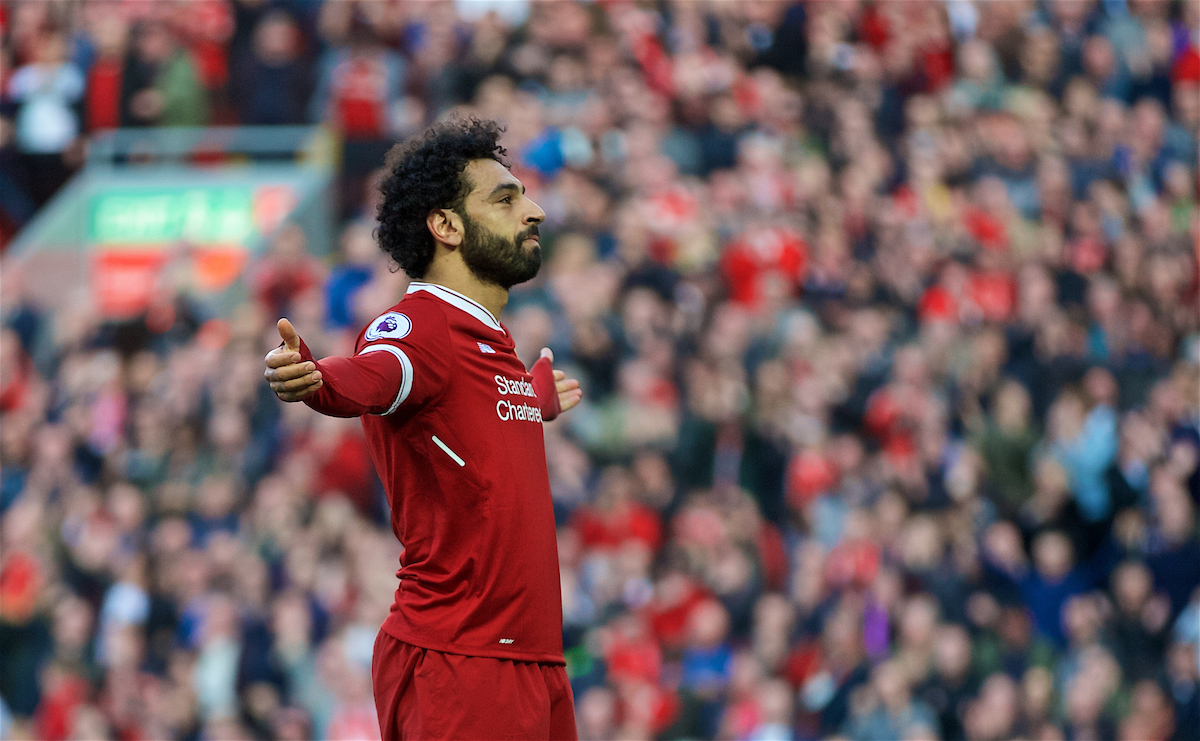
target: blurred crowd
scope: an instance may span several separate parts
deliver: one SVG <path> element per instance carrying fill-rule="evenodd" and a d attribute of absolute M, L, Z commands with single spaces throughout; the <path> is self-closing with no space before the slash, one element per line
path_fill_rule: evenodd
<path fill-rule="evenodd" d="M 372 239 L 378 168 L 389 143 L 454 110 L 501 120 L 513 169 L 547 213 L 542 275 L 514 291 L 504 318 L 528 364 L 545 344 L 584 387 L 585 403 L 545 429 L 561 561 L 566 653 L 582 739 L 1090 739 L 1136 741 L 1200 739 L 1200 304 L 1197 133 L 1200 128 L 1200 3 L 1169 0 L 493 2 L 211 0 L 4 3 L 0 54 L 0 223 L 19 227 L 78 165 L 88 132 L 115 126 L 326 123 L 344 140 L 339 243 L 328 262 L 312 257 L 302 230 L 285 225 L 247 273 L 248 299 L 229 316 L 210 316 L 187 295 L 164 283 L 144 317 L 106 323 L 81 296 L 53 313 L 31 301 L 19 269 L 7 264 L 0 292 L 0 737 L 17 739 L 378 739 L 369 675 L 372 641 L 392 599 L 399 551 L 359 425 L 276 401 L 260 375 L 277 318 L 286 314 L 318 355 L 350 353 L 357 330 L 401 296 L 408 278 L 391 270 Z"/>

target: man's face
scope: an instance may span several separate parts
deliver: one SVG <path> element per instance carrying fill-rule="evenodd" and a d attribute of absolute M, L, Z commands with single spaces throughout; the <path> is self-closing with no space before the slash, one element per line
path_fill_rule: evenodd
<path fill-rule="evenodd" d="M 493 160 L 476 160 L 469 163 L 464 174 L 472 185 L 460 214 L 463 220 L 464 238 L 459 247 L 464 261 L 473 274 L 481 281 L 498 285 L 506 289 L 533 278 L 540 268 L 541 256 L 538 224 L 546 218 L 543 210 L 525 195 L 523 185 L 503 165 Z"/>

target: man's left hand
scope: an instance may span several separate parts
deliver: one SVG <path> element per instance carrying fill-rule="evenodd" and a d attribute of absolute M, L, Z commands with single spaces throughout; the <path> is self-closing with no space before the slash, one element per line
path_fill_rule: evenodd
<path fill-rule="evenodd" d="M 564 371 L 555 369 L 553 375 L 559 400 L 560 412 L 564 412 L 579 404 L 582 398 L 583 392 L 577 379 L 567 379 Z M 553 364 L 553 352 L 548 348 L 543 348 L 539 356 L 547 359 Z"/>

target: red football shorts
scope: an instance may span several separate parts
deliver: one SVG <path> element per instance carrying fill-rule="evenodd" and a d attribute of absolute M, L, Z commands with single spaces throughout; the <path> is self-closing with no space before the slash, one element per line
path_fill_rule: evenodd
<path fill-rule="evenodd" d="M 372 670 L 373 689 L 383 741 L 408 741 L 432 739 L 455 739 L 465 741 L 489 741 L 505 739 L 576 740 L 577 736 L 572 693 L 565 666 L 451 654 L 412 646 L 380 630 L 375 643 Z"/>

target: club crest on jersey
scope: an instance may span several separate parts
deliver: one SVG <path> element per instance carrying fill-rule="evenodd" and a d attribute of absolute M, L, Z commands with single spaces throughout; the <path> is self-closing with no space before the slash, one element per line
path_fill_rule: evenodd
<path fill-rule="evenodd" d="M 491 346 L 486 343 L 480 342 L 476 342 L 481 352 L 487 354 L 495 354 L 496 352 Z"/>
<path fill-rule="evenodd" d="M 364 338 L 369 341 L 385 338 L 394 339 L 401 339 L 407 336 L 412 328 L 412 322 L 406 315 L 395 312 L 389 312 L 375 319 L 365 332 Z"/>

